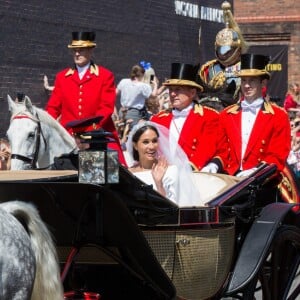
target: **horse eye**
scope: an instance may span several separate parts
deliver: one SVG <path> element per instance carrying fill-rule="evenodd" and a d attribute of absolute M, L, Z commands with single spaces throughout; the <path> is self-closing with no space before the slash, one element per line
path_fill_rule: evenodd
<path fill-rule="evenodd" d="M 34 132 L 30 132 L 28 135 L 28 138 L 33 139 L 34 139 L 35 135 Z"/>

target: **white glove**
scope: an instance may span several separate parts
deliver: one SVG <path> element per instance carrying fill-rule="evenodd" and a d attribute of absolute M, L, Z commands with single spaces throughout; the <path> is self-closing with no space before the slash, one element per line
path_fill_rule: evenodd
<path fill-rule="evenodd" d="M 257 170 L 257 168 L 255 167 L 250 169 L 241 171 L 235 176 L 238 177 L 247 177 L 251 175 L 251 174 Z"/>
<path fill-rule="evenodd" d="M 207 165 L 200 170 L 200 172 L 214 173 L 218 173 L 217 172 L 219 168 L 217 164 L 213 163 L 208 163 Z"/>

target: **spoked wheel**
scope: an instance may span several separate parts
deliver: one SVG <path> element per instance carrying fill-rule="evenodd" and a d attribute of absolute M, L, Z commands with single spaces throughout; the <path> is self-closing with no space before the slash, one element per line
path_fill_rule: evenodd
<path fill-rule="evenodd" d="M 279 228 L 273 242 L 268 256 L 258 274 L 257 280 L 251 284 L 254 289 L 249 288 L 247 295 L 244 299 L 283 300 L 288 300 L 299 299 L 300 291 L 300 276 L 299 272 L 300 256 L 300 229 L 293 226 L 284 225 Z"/>

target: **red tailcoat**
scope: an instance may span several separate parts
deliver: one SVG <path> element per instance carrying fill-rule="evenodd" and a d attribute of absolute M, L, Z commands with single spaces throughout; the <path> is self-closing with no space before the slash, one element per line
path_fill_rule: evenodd
<path fill-rule="evenodd" d="M 212 158 L 216 156 L 216 151 L 219 144 L 220 136 L 218 132 L 219 124 L 219 113 L 211 108 L 196 104 L 187 117 L 183 126 L 178 142 L 179 144 L 187 155 L 189 160 L 195 169 L 202 169 Z M 152 121 L 162 125 L 169 129 L 173 118 L 172 112 L 166 111 L 162 111 L 150 119 Z"/>
<path fill-rule="evenodd" d="M 242 144 L 241 131 L 241 120 L 242 112 L 239 104 L 232 105 L 224 109 L 220 114 L 221 135 L 225 136 L 228 142 L 227 150 L 220 155 L 226 163 L 224 169 L 231 175 L 235 174 L 241 167 L 245 170 L 255 167 L 262 162 L 271 163 L 275 163 L 279 171 L 283 171 L 291 146 L 291 134 L 289 120 L 288 116 L 284 109 L 270 102 L 265 101 L 262 107 L 259 111 L 251 133 L 245 153 L 242 162 L 241 159 Z"/>
<path fill-rule="evenodd" d="M 76 69 L 69 68 L 62 71 L 57 74 L 55 82 L 55 87 L 46 106 L 46 111 L 56 119 L 59 119 L 61 124 L 65 127 L 68 122 L 76 120 L 100 115 L 104 117 L 100 124 L 103 129 L 114 134 L 117 144 L 112 143 L 108 146 L 119 151 L 120 162 L 124 164 L 125 160 L 121 150 L 117 133 L 113 122 L 111 116 L 114 110 L 116 95 L 116 91 L 113 73 L 103 67 L 92 64 L 86 72 L 83 78 L 80 80 Z"/>

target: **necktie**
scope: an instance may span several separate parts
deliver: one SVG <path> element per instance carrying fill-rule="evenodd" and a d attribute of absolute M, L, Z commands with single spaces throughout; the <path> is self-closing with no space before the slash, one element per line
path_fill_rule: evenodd
<path fill-rule="evenodd" d="M 249 104 L 249 103 L 244 100 L 244 101 L 241 102 L 241 107 L 244 112 L 248 111 L 254 114 L 256 114 L 257 109 L 261 107 L 262 103 L 262 101 L 256 101 Z"/>
<path fill-rule="evenodd" d="M 180 111 L 176 109 L 173 109 L 172 114 L 173 112 L 173 115 L 175 118 L 180 117 L 186 117 L 189 113 L 191 109 L 192 108 L 187 108 L 189 109 L 184 109 Z"/>

